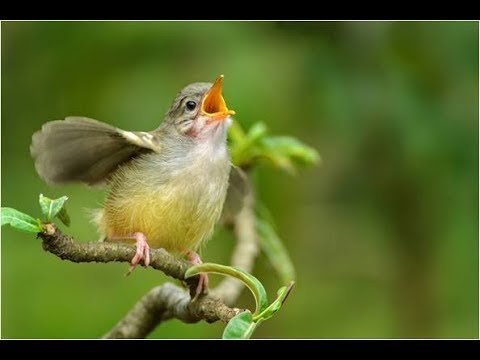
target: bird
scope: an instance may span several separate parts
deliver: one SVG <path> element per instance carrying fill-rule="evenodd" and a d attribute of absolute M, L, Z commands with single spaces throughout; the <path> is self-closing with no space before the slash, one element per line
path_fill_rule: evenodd
<path fill-rule="evenodd" d="M 177 256 L 185 256 L 193 264 L 200 264 L 199 248 L 210 238 L 221 215 L 227 192 L 231 167 L 231 162 L 227 144 L 227 130 L 236 111 L 228 109 L 222 94 L 223 75 L 219 75 L 213 83 L 196 82 L 188 85 L 178 92 L 158 128 L 152 131 L 127 131 L 87 117 L 69 116 L 64 119 L 47 122 L 32 137 L 30 152 L 34 160 L 35 168 L 40 177 L 49 184 L 83 183 L 92 186 L 106 184 L 108 191 L 101 208 L 94 210 L 92 219 L 104 241 L 135 244 L 136 252 L 130 263 L 129 275 L 143 259 L 143 265 L 148 266 L 150 262 L 150 249 L 162 248 Z M 195 292 L 197 296 L 208 291 L 208 276 L 201 273 Z"/>

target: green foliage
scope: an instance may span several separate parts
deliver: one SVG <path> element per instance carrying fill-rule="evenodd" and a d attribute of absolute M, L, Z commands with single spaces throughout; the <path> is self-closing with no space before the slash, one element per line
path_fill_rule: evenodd
<path fill-rule="evenodd" d="M 48 223 L 52 222 L 54 218 L 58 216 L 58 217 L 65 225 L 70 226 L 70 219 L 64 205 L 68 198 L 67 196 L 63 196 L 57 199 L 51 199 L 46 197 L 41 193 L 39 197 L 39 202 L 42 212 L 45 217 L 45 221 Z"/>
<path fill-rule="evenodd" d="M 224 330 L 222 338 L 225 339 L 246 339 L 250 338 L 253 333 L 255 329 L 259 324 L 259 322 L 255 322 L 250 311 L 247 310 L 238 314 L 230 320 Z"/>
<path fill-rule="evenodd" d="M 253 317 L 254 321 L 262 320 L 266 320 L 272 317 L 281 307 L 293 289 L 295 283 L 292 280 L 289 285 L 281 288 L 277 291 L 277 299 L 259 314 Z"/>
<path fill-rule="evenodd" d="M 5 225 L 9 225 L 18 230 L 33 233 L 38 233 L 43 231 L 42 220 L 34 218 L 13 208 L 5 207 L 1 207 L 1 226 Z M 45 223 L 51 223 L 56 216 L 67 226 L 70 224 L 70 219 L 65 207 L 65 203 L 68 199 L 68 196 L 63 196 L 57 199 L 51 199 L 40 194 L 39 199 L 40 208 L 45 218 Z"/>
<path fill-rule="evenodd" d="M 254 123 L 246 134 L 238 122 L 233 122 L 229 130 L 230 143 L 230 149 L 233 163 L 237 166 L 244 168 L 248 168 L 258 162 L 283 170 L 291 174 L 295 174 L 297 166 L 308 166 L 316 164 L 320 161 L 320 157 L 318 153 L 315 149 L 304 144 L 296 138 L 285 136 L 274 136 L 268 135 L 268 130 L 265 124 L 261 122 Z"/>
<path fill-rule="evenodd" d="M 212 273 L 230 276 L 235 278 L 243 282 L 247 286 L 254 296 L 256 305 L 255 311 L 253 314 L 248 310 L 237 315 L 228 322 L 223 334 L 223 339 L 249 339 L 260 323 L 272 317 L 280 308 L 291 291 L 294 285 L 293 280 L 289 285 L 278 290 L 277 294 L 277 298 L 272 304 L 268 305 L 268 301 L 265 289 L 259 280 L 252 275 L 242 270 L 233 267 L 210 263 L 205 263 L 193 266 L 186 271 L 185 278 L 189 278 L 202 273 Z"/>
<path fill-rule="evenodd" d="M 260 245 L 262 250 L 277 273 L 280 279 L 281 283 L 287 283 L 290 281 L 295 279 L 295 269 L 287 250 L 282 241 L 277 234 L 271 220 L 267 219 L 267 217 L 259 214 L 256 220 L 256 228 Z M 262 207 L 263 213 L 267 210 Z"/>
<path fill-rule="evenodd" d="M 63 206 L 61 210 L 58 212 L 57 216 L 60 221 L 68 227 L 69 225 L 70 227 L 70 217 L 67 211 L 65 206 Z"/>
<path fill-rule="evenodd" d="M 294 175 L 298 166 L 310 166 L 318 163 L 320 159 L 318 152 L 295 138 L 287 136 L 272 136 L 268 134 L 268 129 L 264 123 L 258 122 L 252 125 L 246 133 L 238 122 L 233 122 L 229 130 L 230 148 L 233 163 L 237 166 L 244 168 L 249 168 L 264 163 Z M 264 207 L 259 207 L 256 222 L 256 228 L 262 250 L 278 274 L 282 283 L 287 283 L 295 279 L 295 272 L 293 264 L 284 245 L 274 229 L 273 221 L 267 219 L 268 210 Z M 246 331 L 254 331 L 252 327 L 245 327 L 247 315 L 242 315 L 231 325 L 232 329 L 238 329 L 234 324 L 238 321 L 238 328 Z M 271 317 L 276 310 L 269 306 L 265 313 L 266 318 Z M 288 294 L 290 287 L 286 287 L 279 290 Z M 231 334 L 228 326 L 224 334 Z M 272 305 L 279 304 L 279 298 Z M 254 319 L 258 310 L 258 305 L 257 310 L 253 315 Z"/>
<path fill-rule="evenodd" d="M 255 315 L 262 311 L 267 307 L 268 301 L 265 289 L 259 280 L 252 275 L 240 269 L 233 267 L 211 263 L 203 263 L 189 268 L 185 274 L 186 279 L 201 273 L 212 273 L 226 275 L 236 278 L 244 283 L 252 293 L 255 299 L 256 306 Z"/>
<path fill-rule="evenodd" d="M 285 286 L 279 289 L 277 293 L 277 299 L 259 314 L 253 316 L 248 309 L 231 319 L 224 330 L 222 338 L 225 339 L 246 339 L 250 338 L 256 328 L 264 321 L 272 317 L 281 307 L 293 288 L 294 282 L 292 281 L 289 286 Z"/>
<path fill-rule="evenodd" d="M 34 233 L 38 233 L 42 231 L 42 227 L 38 220 L 30 216 L 15 209 L 7 207 L 1 207 L 1 226 L 9 225 L 18 230 L 26 232 Z"/>

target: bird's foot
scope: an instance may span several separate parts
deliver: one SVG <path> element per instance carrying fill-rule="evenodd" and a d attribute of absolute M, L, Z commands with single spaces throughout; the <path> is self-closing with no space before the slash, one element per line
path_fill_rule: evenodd
<path fill-rule="evenodd" d="M 204 273 L 200 273 L 199 275 L 199 279 L 195 294 L 195 296 L 193 300 L 197 299 L 202 293 L 207 293 L 208 291 L 208 275 Z M 194 251 L 190 251 L 187 253 L 188 261 L 194 265 L 197 265 L 202 263 L 200 256 L 195 252 Z"/>
<path fill-rule="evenodd" d="M 146 236 L 142 232 L 137 232 L 132 235 L 136 242 L 136 252 L 135 256 L 131 260 L 129 269 L 126 276 L 130 275 L 143 258 L 145 264 L 143 265 L 148 266 L 150 262 L 150 251 L 149 253 L 150 248 L 147 242 Z"/>

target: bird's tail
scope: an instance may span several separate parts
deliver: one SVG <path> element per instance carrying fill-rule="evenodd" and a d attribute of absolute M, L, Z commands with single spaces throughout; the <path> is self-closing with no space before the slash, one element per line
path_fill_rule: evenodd
<path fill-rule="evenodd" d="M 106 241 L 107 236 L 106 233 L 106 227 L 105 229 L 103 218 L 104 220 L 104 209 L 102 208 L 84 208 L 83 207 L 82 212 L 89 221 L 91 223 L 96 227 L 99 237 L 98 241 L 101 242 Z"/>

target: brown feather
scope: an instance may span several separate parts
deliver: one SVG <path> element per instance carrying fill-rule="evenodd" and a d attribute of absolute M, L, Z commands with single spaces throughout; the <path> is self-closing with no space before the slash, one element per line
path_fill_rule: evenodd
<path fill-rule="evenodd" d="M 59 184 L 79 181 L 91 185 L 97 184 L 107 180 L 120 165 L 141 154 L 152 151 L 132 144 L 119 133 L 116 128 L 107 124 L 92 119 L 81 117 L 69 117 L 64 120 L 51 121 L 43 125 L 42 129 L 33 135 L 30 150 L 32 156 L 35 160 L 35 166 L 39 175 L 49 184 Z"/>

